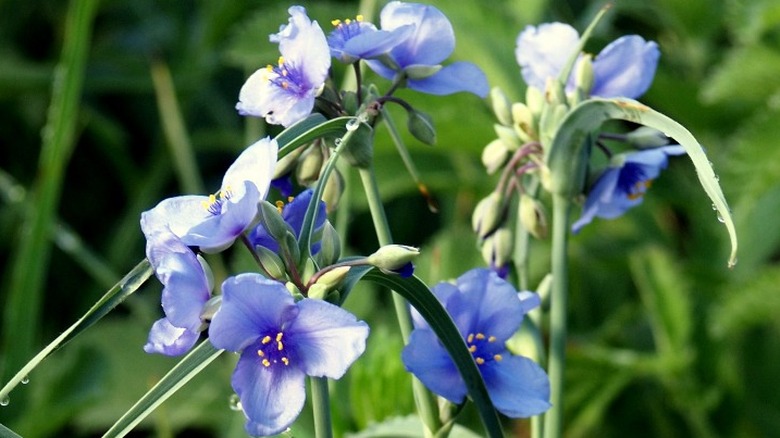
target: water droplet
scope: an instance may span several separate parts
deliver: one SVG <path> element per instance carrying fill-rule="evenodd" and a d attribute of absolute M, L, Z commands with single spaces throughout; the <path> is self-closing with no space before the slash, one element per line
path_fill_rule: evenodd
<path fill-rule="evenodd" d="M 340 138 L 338 138 L 334 140 L 334 143 L 336 147 L 339 147 L 341 145 L 342 141 L 342 139 Z"/>
<path fill-rule="evenodd" d="M 10 402 L 9 396 L 8 398 L 7 396 L 0 400 L 0 406 L 8 406 Z"/>
<path fill-rule="evenodd" d="M 717 206 L 713 203 L 711 206 L 713 211 L 717 210 Z"/>
<path fill-rule="evenodd" d="M 356 118 L 352 118 L 354 119 L 349 120 L 346 125 L 346 129 L 349 131 L 354 131 L 358 129 L 360 121 Z"/>
<path fill-rule="evenodd" d="M 719 213 L 717 216 L 717 220 L 722 223 L 726 222 L 725 221 L 725 220 Z"/>
<path fill-rule="evenodd" d="M 28 376 L 24 376 L 21 380 L 21 384 L 24 385 L 28 384 L 29 382 L 29 378 Z"/>
<path fill-rule="evenodd" d="M 714 178 L 715 180 L 719 182 L 720 180 L 719 176 L 716 174 L 715 173 Z"/>
<path fill-rule="evenodd" d="M 364 112 L 358 115 L 358 121 L 362 123 L 368 123 L 369 119 L 369 117 L 368 113 Z"/>
<path fill-rule="evenodd" d="M 240 399 L 238 395 L 234 394 L 230 396 L 229 401 L 229 406 L 231 410 L 236 411 L 242 411 L 242 407 Z"/>

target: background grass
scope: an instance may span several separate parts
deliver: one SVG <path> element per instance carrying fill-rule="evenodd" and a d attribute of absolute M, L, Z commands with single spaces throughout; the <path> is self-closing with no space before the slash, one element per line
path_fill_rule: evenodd
<path fill-rule="evenodd" d="M 686 159 L 674 159 L 641 206 L 615 221 L 596 221 L 573 239 L 567 410 L 567 436 L 724 436 L 759 437 L 780 435 L 779 320 L 780 186 L 780 7 L 775 0 L 621 0 L 602 23 L 587 48 L 595 53 L 620 34 L 637 33 L 660 44 L 662 56 L 654 84 L 641 101 L 683 123 L 705 145 L 734 212 L 741 241 L 739 263 L 733 271 L 726 270 L 727 240 Z M 138 216 L 166 196 L 217 187 L 226 166 L 266 127 L 239 117 L 234 110 L 238 90 L 249 73 L 279 56 L 266 37 L 286 21 L 288 2 L 235 0 L 230 2 L 125 0 L 99 3 L 91 18 L 89 1 L 6 0 L 0 3 L 0 297 L 3 311 L 0 371 L 3 383 L 33 354 L 81 315 L 100 295 L 144 256 Z M 496 182 L 482 171 L 479 152 L 494 137 L 489 106 L 471 95 L 432 97 L 402 91 L 399 95 L 435 118 L 439 141 L 433 148 L 408 140 L 414 159 L 442 210 L 430 214 L 395 153 L 386 132 L 378 131 L 376 150 L 378 176 L 396 241 L 424 249 L 417 273 L 431 284 L 482 264 L 468 225 L 473 206 Z M 0 410 L 0 422 L 26 437 L 99 435 L 176 362 L 172 358 L 145 355 L 142 350 L 150 324 L 159 316 L 159 285 L 152 281 L 106 319 L 40 366 Z M 528 24 L 563 20 L 582 30 L 602 2 L 538 0 L 458 0 L 430 2 L 444 11 L 456 27 L 457 48 L 453 58 L 474 61 L 516 101 L 525 89 L 513 56 L 515 36 Z M 334 420 L 341 434 L 413 410 L 408 378 L 397 356 L 401 346 L 388 295 L 367 289 L 352 293 L 346 306 L 373 325 L 368 352 L 334 388 Z M 134 436 L 240 436 L 244 420 L 229 408 L 229 377 L 235 357 L 224 355 L 141 426 Z M 349 189 L 349 252 L 371 253 L 377 245 L 360 190 Z M 356 1 L 302 1 L 327 32 L 331 19 L 355 16 Z M 537 282 L 546 274 L 547 242 L 534 242 L 533 276 Z M 216 264 L 218 277 L 243 265 L 237 254 L 228 253 Z M 296 428 L 296 436 L 309 436 L 306 414 Z M 524 437 L 526 421 L 506 424 Z M 471 411 L 466 410 L 463 424 L 479 427 Z"/>

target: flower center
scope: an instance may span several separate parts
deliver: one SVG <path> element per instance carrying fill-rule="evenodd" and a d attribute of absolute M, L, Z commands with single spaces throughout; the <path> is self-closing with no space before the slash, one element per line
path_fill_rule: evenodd
<path fill-rule="evenodd" d="M 479 365 L 483 365 L 487 361 L 493 360 L 497 361 L 501 361 L 503 358 L 501 354 L 495 354 L 494 352 L 496 349 L 495 343 L 497 339 L 495 336 L 487 336 L 484 334 L 479 332 L 475 334 L 471 333 L 467 336 L 466 340 L 469 350 L 474 358 L 475 362 Z"/>
<path fill-rule="evenodd" d="M 338 19 L 332 20 L 331 23 L 336 29 L 340 34 L 343 41 L 347 41 L 352 38 L 362 33 L 361 24 L 364 20 L 364 17 L 361 15 L 357 15 L 355 19 L 356 20 L 346 19 L 343 21 Z"/>
<path fill-rule="evenodd" d="M 267 335 L 262 338 L 260 347 L 257 351 L 258 356 L 261 358 L 261 364 L 267 369 L 273 365 L 282 364 L 287 367 L 290 364 L 290 360 L 285 349 L 283 341 L 283 332 L 279 332 L 274 336 Z"/>
<path fill-rule="evenodd" d="M 635 200 L 641 198 L 647 190 L 652 184 L 652 179 L 648 180 L 636 182 L 632 187 L 630 191 L 627 196 L 629 200 Z"/>
<path fill-rule="evenodd" d="M 304 77 L 297 67 L 284 61 L 284 57 L 280 56 L 276 67 L 270 64 L 266 68 L 269 73 L 275 73 L 275 76 L 268 76 L 267 78 L 270 82 L 294 95 L 303 96 L 308 92 L 311 87 L 307 85 Z"/>
<path fill-rule="evenodd" d="M 224 202 L 230 199 L 232 195 L 230 188 L 226 187 L 225 189 L 218 192 L 214 194 L 209 195 L 208 200 L 202 203 L 204 209 L 213 215 L 217 216 L 222 213 L 222 206 Z"/>

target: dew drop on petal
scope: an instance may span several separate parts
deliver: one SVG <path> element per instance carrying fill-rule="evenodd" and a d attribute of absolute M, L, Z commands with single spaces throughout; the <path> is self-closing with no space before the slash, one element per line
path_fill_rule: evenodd
<path fill-rule="evenodd" d="M 0 406 L 8 406 L 10 402 L 9 396 L 8 398 L 7 396 L 0 400 Z"/>
<path fill-rule="evenodd" d="M 234 411 L 242 411 L 242 407 L 240 399 L 238 395 L 234 394 L 230 396 L 229 401 L 229 408 Z"/>

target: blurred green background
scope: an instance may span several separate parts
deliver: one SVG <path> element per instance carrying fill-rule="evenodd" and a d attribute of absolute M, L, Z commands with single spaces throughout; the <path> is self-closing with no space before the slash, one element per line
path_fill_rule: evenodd
<path fill-rule="evenodd" d="M 780 178 L 780 3 L 772 0 L 621 0 L 601 23 L 587 49 L 595 53 L 620 34 L 636 33 L 659 43 L 662 54 L 654 84 L 641 101 L 686 125 L 706 148 L 735 215 L 741 244 L 738 266 L 727 270 L 727 236 L 699 185 L 690 162 L 675 158 L 640 206 L 614 222 L 598 220 L 572 239 L 569 360 L 566 400 L 567 436 L 761 437 L 780 436 L 780 267 Z M 0 3 L 0 295 L 3 317 L 0 332 L 0 382 L 5 383 L 30 357 L 74 321 L 144 256 L 138 216 L 164 198 L 200 186 L 213 191 L 233 158 L 266 128 L 237 116 L 234 108 L 239 88 L 250 72 L 278 58 L 277 47 L 266 40 L 287 18 L 288 1 L 189 1 L 118 0 L 99 3 L 90 19 L 91 1 L 6 0 Z M 409 139 L 410 151 L 441 208 L 433 215 L 405 172 L 384 128 L 377 134 L 377 173 L 396 242 L 423 247 L 417 275 L 432 284 L 482 264 L 469 225 L 473 205 L 497 182 L 485 174 L 479 160 L 480 149 L 494 137 L 489 106 L 471 95 L 432 97 L 402 91 L 398 94 L 435 118 L 439 143 L 431 148 Z M 152 280 L 112 314 L 42 364 L 0 409 L 0 422 L 26 437 L 98 437 L 175 363 L 177 359 L 146 355 L 141 349 L 150 325 L 159 315 L 160 284 Z M 515 36 L 528 24 L 562 20 L 582 30 L 603 2 L 538 0 L 430 0 L 452 20 L 458 38 L 454 58 L 475 62 L 516 101 L 525 90 L 514 59 Z M 388 294 L 365 287 L 351 294 L 346 306 L 373 326 L 367 353 L 334 388 L 334 418 L 339 436 L 413 411 L 409 381 L 398 356 L 401 344 Z M 241 437 L 243 416 L 229 409 L 229 377 L 235 357 L 224 355 L 134 431 L 131 436 Z M 370 254 L 377 244 L 356 176 L 346 173 L 351 185 L 341 211 L 349 209 L 349 252 Z M 331 19 L 355 16 L 357 1 L 302 1 L 328 33 Z M 533 275 L 536 282 L 546 274 L 548 241 L 533 243 Z M 199 176 L 177 174 L 175 150 L 193 150 Z M 505 423 L 515 436 L 527 436 L 527 421 Z M 310 436 L 306 413 L 295 428 L 296 436 Z M 467 409 L 463 423 L 480 433 L 479 421 Z M 241 264 L 229 251 L 221 261 L 228 270 Z M 81 10 L 81 26 L 68 26 L 67 15 Z M 69 59 L 72 75 L 57 64 L 63 59 Z"/>

